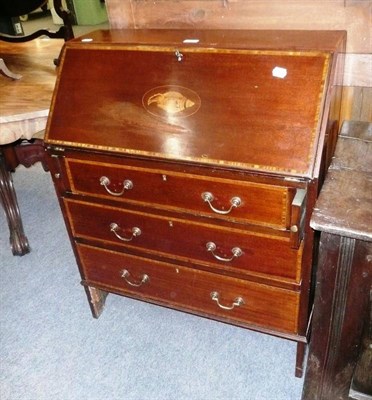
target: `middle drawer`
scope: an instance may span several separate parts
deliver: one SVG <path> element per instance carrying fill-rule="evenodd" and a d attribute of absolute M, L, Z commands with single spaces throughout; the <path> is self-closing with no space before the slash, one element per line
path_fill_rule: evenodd
<path fill-rule="evenodd" d="M 191 262 L 229 271 L 235 271 L 239 273 L 262 274 L 296 283 L 300 281 L 301 269 L 302 245 L 298 250 L 290 248 L 289 237 L 260 234 L 247 230 L 205 223 L 205 220 L 192 220 L 153 214 L 104 205 L 99 205 L 78 200 L 64 199 L 68 217 L 74 237 L 111 243 L 129 248 L 139 249 L 143 252 L 150 253 L 185 262 Z"/>

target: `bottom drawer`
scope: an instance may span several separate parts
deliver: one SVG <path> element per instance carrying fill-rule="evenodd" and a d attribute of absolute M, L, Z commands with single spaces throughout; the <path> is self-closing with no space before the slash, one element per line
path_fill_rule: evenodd
<path fill-rule="evenodd" d="M 239 324 L 257 326 L 266 329 L 295 334 L 297 333 L 297 325 L 299 305 L 299 293 L 288 290 L 188 268 L 131 255 L 84 245 L 78 243 L 77 248 L 80 258 L 83 271 L 83 278 L 88 285 L 146 300 L 146 299 L 175 308 L 186 309 L 204 315 Z"/>

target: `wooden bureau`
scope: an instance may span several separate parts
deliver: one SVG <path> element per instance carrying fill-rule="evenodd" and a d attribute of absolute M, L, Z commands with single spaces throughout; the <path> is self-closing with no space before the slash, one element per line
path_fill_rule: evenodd
<path fill-rule="evenodd" d="M 124 30 L 120 31 L 98 31 L 67 43 L 64 48 L 45 138 L 49 159 L 49 165 L 93 315 L 98 318 L 109 292 L 131 297 L 293 340 L 298 343 L 296 375 L 301 375 L 311 308 L 311 283 L 314 240 L 309 224 L 309 218 L 335 145 L 338 129 L 341 89 L 338 80 L 343 68 L 342 55 L 346 38 L 344 32 L 207 30 L 203 31 L 171 30 Z"/>

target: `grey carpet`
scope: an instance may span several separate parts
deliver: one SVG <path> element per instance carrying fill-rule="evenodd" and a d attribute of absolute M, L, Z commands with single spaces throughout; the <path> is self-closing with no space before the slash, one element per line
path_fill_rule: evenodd
<path fill-rule="evenodd" d="M 105 311 L 97 321 L 92 318 L 84 290 L 79 282 L 79 275 L 49 174 L 37 165 L 29 169 L 19 167 L 13 177 L 21 210 L 25 230 L 33 251 L 22 257 L 13 257 L 8 244 L 8 231 L 4 215 L 0 210 L 0 380 L 0 399 L 6 400 L 213 400 L 300 400 L 303 380 L 294 377 L 296 343 L 179 312 L 114 295 L 108 295 Z"/>

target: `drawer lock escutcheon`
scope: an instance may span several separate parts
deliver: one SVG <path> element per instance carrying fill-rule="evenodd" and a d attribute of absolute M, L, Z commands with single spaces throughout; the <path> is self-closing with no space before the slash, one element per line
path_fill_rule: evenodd
<path fill-rule="evenodd" d="M 132 230 L 132 234 L 131 236 L 127 238 L 120 235 L 118 232 L 120 229 L 120 227 L 114 222 L 110 224 L 110 231 L 114 233 L 117 238 L 122 241 L 128 242 L 132 240 L 136 237 L 141 235 L 142 232 L 140 228 L 136 227 L 133 227 Z"/>
<path fill-rule="evenodd" d="M 121 277 L 125 280 L 125 282 L 131 286 L 135 287 L 139 287 L 146 283 L 150 283 L 150 279 L 148 275 L 147 274 L 143 274 L 139 282 L 137 282 L 130 280 L 130 273 L 128 270 L 124 269 L 121 273 Z"/>
<path fill-rule="evenodd" d="M 182 61 L 184 56 L 183 55 L 179 50 L 176 50 L 175 53 L 176 58 L 178 62 L 181 62 Z"/>
<path fill-rule="evenodd" d="M 229 258 L 222 257 L 215 253 L 216 249 L 216 244 L 213 242 L 208 242 L 206 245 L 206 250 L 212 254 L 214 258 L 220 261 L 226 262 L 230 262 L 235 258 L 237 258 L 243 255 L 243 251 L 238 247 L 236 247 L 232 248 L 231 253 L 232 251 L 232 256 Z"/>
<path fill-rule="evenodd" d="M 238 307 L 244 305 L 245 303 L 244 299 L 241 297 L 240 296 L 235 298 L 234 301 L 231 306 L 226 306 L 221 304 L 219 298 L 219 293 L 216 291 L 214 291 L 210 293 L 211 299 L 217 303 L 218 307 L 225 310 L 232 310 L 236 307 Z"/>
<path fill-rule="evenodd" d="M 213 200 L 214 200 L 214 196 L 212 193 L 208 192 L 204 192 L 201 196 L 205 203 L 206 202 L 207 202 L 212 211 L 213 211 L 218 214 L 226 215 L 230 213 L 233 209 L 238 207 L 242 204 L 240 197 L 235 196 L 231 198 L 230 203 L 230 208 L 227 210 L 220 210 L 215 208 L 212 204 Z"/>
<path fill-rule="evenodd" d="M 123 187 L 121 191 L 119 192 L 115 192 L 109 189 L 108 185 L 109 186 L 111 182 L 109 178 L 105 176 L 102 176 L 100 179 L 100 185 L 104 186 L 105 189 L 110 195 L 115 196 L 121 196 L 124 194 L 125 190 L 129 190 L 133 188 L 133 183 L 131 180 L 127 180 L 129 179 L 123 181 Z"/>

